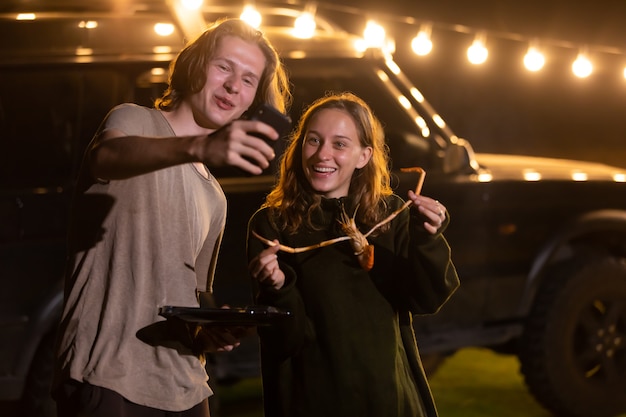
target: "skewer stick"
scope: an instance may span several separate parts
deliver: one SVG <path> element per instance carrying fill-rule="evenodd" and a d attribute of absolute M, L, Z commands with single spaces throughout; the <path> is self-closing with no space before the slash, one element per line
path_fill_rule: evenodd
<path fill-rule="evenodd" d="M 299 253 L 326 246 L 343 241 L 352 239 L 350 236 L 344 236 L 321 242 L 317 244 L 304 247 L 294 248 L 284 245 L 276 243 L 261 236 L 254 231 L 251 231 L 253 235 L 267 245 L 272 247 L 277 245 L 279 246 L 279 250 L 290 253 Z M 398 214 L 411 205 L 412 200 L 408 200 L 404 205 L 382 221 L 377 224 L 368 232 L 362 238 L 366 238 L 379 227 L 394 219 Z M 401 172 L 416 172 L 420 174 L 417 185 L 416 184 L 415 194 L 419 195 L 421 192 L 425 178 L 425 171 L 420 167 L 410 167 L 408 168 L 401 168 Z"/>
<path fill-rule="evenodd" d="M 321 242 L 317 244 L 304 247 L 294 248 L 284 245 L 276 243 L 261 236 L 254 231 L 250 232 L 257 238 L 267 245 L 273 247 L 278 245 L 280 250 L 289 253 L 299 253 L 326 246 L 343 241 L 351 239 L 349 236 L 343 236 L 333 239 L 326 241 Z"/>
<path fill-rule="evenodd" d="M 364 236 L 366 238 L 379 227 L 390 221 L 395 218 L 398 214 L 407 208 L 413 203 L 410 199 L 404 203 L 403 206 L 394 212 L 384 220 L 377 224 L 368 232 Z M 401 172 L 416 172 L 420 174 L 417 185 L 415 190 L 415 194 L 418 195 L 420 194 L 422 189 L 425 177 L 425 171 L 420 167 L 411 167 L 407 168 L 401 168 Z"/>

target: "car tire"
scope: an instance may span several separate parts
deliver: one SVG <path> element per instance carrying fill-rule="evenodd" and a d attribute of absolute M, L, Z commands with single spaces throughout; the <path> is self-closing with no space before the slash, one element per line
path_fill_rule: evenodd
<path fill-rule="evenodd" d="M 22 397 L 20 415 L 22 417 L 56 417 L 56 403 L 52 398 L 50 390 L 53 376 L 55 359 L 54 348 L 56 333 L 53 331 L 44 336 L 34 356 L 27 378 Z"/>
<path fill-rule="evenodd" d="M 624 259 L 607 257 L 584 263 L 571 263 L 545 278 L 538 291 L 521 340 L 520 352 L 521 372 L 530 391 L 541 404 L 556 415 L 562 417 L 611 417 L 626 411 L 626 302 L 626 263 Z"/>

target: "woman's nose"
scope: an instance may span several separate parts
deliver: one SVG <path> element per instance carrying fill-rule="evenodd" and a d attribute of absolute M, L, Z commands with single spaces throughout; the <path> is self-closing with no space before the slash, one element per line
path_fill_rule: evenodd
<path fill-rule="evenodd" d="M 319 146 L 317 154 L 320 160 L 328 160 L 330 159 L 332 154 L 331 152 L 332 150 L 329 144 L 323 143 Z"/>

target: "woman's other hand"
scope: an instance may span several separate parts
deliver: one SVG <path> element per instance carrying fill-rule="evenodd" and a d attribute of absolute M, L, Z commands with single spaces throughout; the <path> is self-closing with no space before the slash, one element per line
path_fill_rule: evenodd
<path fill-rule="evenodd" d="M 259 253 L 259 255 L 252 259 L 249 264 L 249 271 L 253 279 L 256 279 L 259 283 L 270 286 L 277 290 L 281 289 L 285 282 L 285 275 L 279 266 L 277 253 L 279 249 L 278 241 L 275 240 L 276 246 L 271 246 Z"/>

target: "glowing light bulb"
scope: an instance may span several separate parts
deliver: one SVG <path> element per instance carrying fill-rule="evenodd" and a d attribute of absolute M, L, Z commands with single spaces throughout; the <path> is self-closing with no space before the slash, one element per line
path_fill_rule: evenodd
<path fill-rule="evenodd" d="M 174 25 L 170 23 L 156 23 L 154 26 L 154 31 L 160 36 L 167 36 L 171 35 L 174 31 Z"/>
<path fill-rule="evenodd" d="M 545 58 L 543 54 L 535 47 L 531 46 L 524 57 L 524 64 L 527 69 L 534 72 L 542 69 L 545 64 Z"/>
<path fill-rule="evenodd" d="M 487 59 L 488 55 L 488 51 L 485 44 L 484 36 L 477 35 L 472 44 L 467 51 L 467 55 L 469 62 L 476 65 L 484 63 Z"/>
<path fill-rule="evenodd" d="M 36 17 L 35 13 L 19 13 L 16 18 L 16 20 L 35 20 L 36 18 Z"/>
<path fill-rule="evenodd" d="M 255 28 L 259 28 L 261 24 L 262 20 L 262 16 L 253 5 L 246 5 L 241 13 L 240 18 L 251 26 Z"/>
<path fill-rule="evenodd" d="M 575 76 L 581 78 L 585 78 L 589 76 L 593 71 L 593 65 L 584 52 L 580 52 L 577 57 L 577 58 L 572 65 L 572 70 Z"/>
<path fill-rule="evenodd" d="M 364 38 L 367 45 L 371 47 L 381 48 L 385 48 L 385 38 L 386 34 L 384 28 L 373 20 L 368 21 L 364 30 Z"/>
<path fill-rule="evenodd" d="M 430 25 L 428 25 L 423 27 L 412 41 L 411 44 L 412 49 L 417 55 L 422 56 L 428 55 L 432 50 L 433 45 L 431 39 L 431 33 L 432 29 Z"/>
<path fill-rule="evenodd" d="M 294 23 L 294 28 L 292 32 L 294 36 L 299 38 L 306 39 L 312 38 L 315 32 L 316 28 L 316 24 L 315 19 L 313 14 L 309 12 L 304 12 L 297 17 Z"/>

